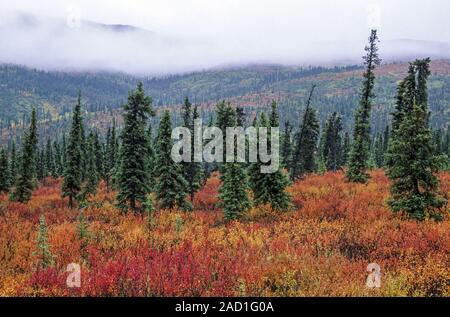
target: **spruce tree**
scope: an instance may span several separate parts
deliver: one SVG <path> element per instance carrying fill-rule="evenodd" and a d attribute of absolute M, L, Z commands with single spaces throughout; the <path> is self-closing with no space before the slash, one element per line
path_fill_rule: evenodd
<path fill-rule="evenodd" d="M 435 175 L 439 170 L 443 162 L 442 157 L 435 154 L 432 142 L 432 137 L 430 129 L 426 126 L 427 115 L 425 111 L 419 106 L 415 104 L 411 112 L 406 114 L 392 138 L 389 149 L 388 158 L 392 162 L 387 170 L 387 174 L 393 183 L 391 189 L 391 198 L 389 201 L 389 205 L 394 212 L 404 211 L 408 213 L 410 217 L 419 220 L 423 220 L 427 215 L 440 217 L 434 211 L 444 205 L 444 200 L 437 197 L 438 184 L 438 180 Z"/>
<path fill-rule="evenodd" d="M 384 158 L 383 143 L 383 139 L 382 135 L 378 133 L 375 138 L 374 143 L 373 149 L 374 155 L 375 164 L 377 168 L 379 168 L 383 167 L 384 163 Z"/>
<path fill-rule="evenodd" d="M 82 189 L 80 197 L 80 200 L 86 201 L 90 195 L 96 195 L 97 188 L 99 181 L 99 177 L 98 168 L 96 162 L 96 151 L 95 147 L 96 147 L 95 135 L 91 132 L 88 137 L 86 147 L 87 145 L 87 152 L 86 150 L 87 156 L 87 177 Z"/>
<path fill-rule="evenodd" d="M 316 117 L 315 110 L 311 107 L 311 103 L 315 85 L 313 85 L 310 91 L 308 99 L 307 98 L 306 108 L 300 128 L 295 137 L 293 154 L 290 166 L 290 174 L 291 180 L 295 180 L 301 177 L 306 173 L 314 172 L 316 170 L 315 155 L 319 133 L 319 123 Z"/>
<path fill-rule="evenodd" d="M 77 218 L 77 226 L 76 230 L 77 236 L 81 243 L 80 244 L 80 252 L 82 256 L 85 261 L 88 257 L 87 249 L 89 242 L 89 240 L 91 235 L 89 231 L 89 223 L 85 218 L 83 210 L 81 210 Z"/>
<path fill-rule="evenodd" d="M 347 165 L 348 161 L 348 155 L 350 151 L 351 147 L 350 141 L 350 137 L 348 132 L 345 132 L 344 135 L 343 143 L 342 148 L 342 153 L 341 155 L 342 159 L 342 163 L 343 165 Z"/>
<path fill-rule="evenodd" d="M 201 162 L 194 162 L 194 120 L 199 119 L 199 115 L 197 106 L 196 105 L 192 111 L 192 105 L 187 97 L 186 97 L 184 101 L 183 108 L 183 126 L 189 129 L 191 136 L 190 142 L 191 146 L 191 153 L 190 162 L 182 162 L 183 175 L 187 182 L 188 186 L 188 190 L 191 201 L 193 200 L 194 195 L 200 188 L 202 184 L 202 178 L 203 174 Z"/>
<path fill-rule="evenodd" d="M 385 156 L 388 149 L 390 137 L 390 129 L 388 124 L 387 124 L 383 134 L 383 167 L 386 163 L 386 161 Z"/>
<path fill-rule="evenodd" d="M 8 156 L 5 150 L 1 147 L 0 148 L 0 194 L 2 193 L 6 193 L 9 191 L 11 183 L 10 175 L 10 171 L 8 159 Z"/>
<path fill-rule="evenodd" d="M 56 139 L 53 143 L 54 157 L 55 167 L 55 171 L 57 176 L 62 176 L 64 168 L 62 162 L 62 157 L 61 148 L 59 143 Z"/>
<path fill-rule="evenodd" d="M 92 143 L 93 149 L 92 149 L 94 156 L 94 160 L 98 181 L 101 179 L 104 179 L 105 175 L 105 165 L 104 161 L 105 157 L 103 145 L 100 139 L 99 133 L 95 132 L 93 135 L 93 145 Z"/>
<path fill-rule="evenodd" d="M 155 168 L 156 160 L 155 146 L 154 143 L 153 132 L 151 124 L 148 127 L 147 131 L 148 141 L 147 152 L 148 150 L 147 159 L 148 157 L 147 163 L 147 167 L 150 177 L 151 192 L 155 190 L 154 189 L 156 182 Z"/>
<path fill-rule="evenodd" d="M 232 163 L 224 163 L 222 166 L 221 180 L 222 184 L 219 190 L 220 205 L 222 206 L 224 214 L 224 220 L 229 221 L 237 219 L 246 213 L 251 206 L 251 202 L 247 194 L 248 186 L 247 177 L 243 163 L 235 162 Z"/>
<path fill-rule="evenodd" d="M 444 143 L 444 150 L 447 156 L 447 169 L 449 169 L 450 167 L 450 124 L 447 128 L 446 135 Z"/>
<path fill-rule="evenodd" d="M 370 140 L 370 114 L 372 106 L 372 100 L 374 97 L 373 88 L 374 90 L 375 76 L 374 71 L 375 67 L 379 65 L 381 61 L 378 56 L 378 48 L 377 46 L 378 38 L 376 30 L 372 30 L 369 39 L 369 44 L 365 49 L 367 54 L 363 57 L 366 70 L 364 73 L 362 87 L 360 103 L 355 116 L 355 121 L 352 146 L 349 156 L 349 160 L 347 174 L 347 179 L 352 182 L 364 183 L 368 181 L 369 176 L 366 171 L 368 167 Z"/>
<path fill-rule="evenodd" d="M 286 121 L 284 131 L 281 140 L 281 152 L 280 150 L 281 160 L 282 166 L 287 169 L 291 160 L 292 152 L 292 127 L 289 121 Z"/>
<path fill-rule="evenodd" d="M 289 180 L 280 167 L 274 173 L 262 173 L 259 168 L 260 164 L 256 164 L 256 169 L 251 172 L 252 177 L 251 181 L 258 185 L 253 187 L 254 201 L 256 205 L 270 204 L 274 210 L 285 211 L 290 207 L 290 198 L 285 190 L 289 183 Z M 270 127 L 279 127 L 279 121 L 276 102 L 272 102 L 271 109 L 271 115 L 268 124 L 263 120 L 260 122 L 260 126 L 265 126 L 268 130 L 268 143 L 271 138 Z M 269 143 L 268 150 L 272 151 Z"/>
<path fill-rule="evenodd" d="M 71 131 L 70 131 L 66 154 L 66 162 L 64 172 L 64 178 L 62 186 L 62 197 L 69 197 L 69 207 L 73 209 L 76 200 L 81 189 L 82 181 L 82 173 L 83 165 L 82 158 L 84 151 L 82 147 L 83 138 L 82 134 L 84 130 L 83 128 L 83 121 L 81 111 L 81 93 L 79 93 L 73 113 Z"/>
<path fill-rule="evenodd" d="M 159 206 L 162 209 L 166 209 L 179 208 L 185 210 L 189 210 L 193 208 L 190 202 L 185 199 L 188 194 L 188 183 L 184 177 L 181 164 L 174 162 L 171 156 L 172 144 L 172 137 L 171 139 L 172 127 L 170 113 L 166 110 L 162 116 L 158 130 L 155 172 L 157 178 L 155 190 Z"/>
<path fill-rule="evenodd" d="M 48 175 L 47 173 L 47 169 L 45 157 L 45 150 L 42 148 L 38 150 L 38 153 L 36 161 L 36 172 L 37 178 L 39 181 L 43 181 Z"/>
<path fill-rule="evenodd" d="M 47 139 L 47 141 L 45 153 L 45 162 L 47 174 L 53 177 L 55 177 L 57 176 L 55 164 L 55 160 L 53 152 L 52 144 L 50 139 Z"/>
<path fill-rule="evenodd" d="M 235 109 L 231 106 L 229 102 L 221 101 L 223 102 L 218 103 L 216 107 L 216 127 L 222 130 L 223 136 L 223 158 L 222 162 L 226 162 L 226 127 L 233 127 L 237 125 L 237 115 Z"/>
<path fill-rule="evenodd" d="M 244 215 L 251 206 L 251 202 L 248 196 L 247 190 L 249 190 L 248 179 L 244 163 L 236 162 L 236 156 L 234 162 L 225 162 L 220 165 L 220 178 L 222 183 L 219 189 L 219 194 L 220 204 L 223 209 L 224 219 L 226 222 L 237 219 Z M 237 117 L 235 111 L 229 106 L 226 111 L 226 116 L 217 116 L 221 125 L 221 128 L 237 126 Z M 236 143 L 236 137 L 235 139 L 235 145 Z"/>
<path fill-rule="evenodd" d="M 44 215 L 41 215 L 39 219 L 39 226 L 38 233 L 36 241 L 37 245 L 37 250 L 33 253 L 38 259 L 38 269 L 44 269 L 53 265 L 54 262 L 53 259 L 54 258 L 50 250 L 50 246 L 48 240 L 48 231 Z"/>
<path fill-rule="evenodd" d="M 108 190 L 114 183 L 115 177 L 117 169 L 118 146 L 118 142 L 116 132 L 116 124 L 114 118 L 113 121 L 112 128 L 108 129 L 106 140 L 106 145 L 105 156 L 106 154 L 105 163 L 105 167 L 106 183 Z"/>
<path fill-rule="evenodd" d="M 436 128 L 438 129 L 433 130 L 433 141 L 435 148 L 436 153 L 438 154 L 442 154 L 444 153 L 443 148 L 442 135 L 442 131 L 440 128 Z"/>
<path fill-rule="evenodd" d="M 63 176 L 65 168 L 67 161 L 67 148 L 66 139 L 66 135 L 67 134 L 63 133 L 61 147 L 61 154 L 62 172 L 61 176 L 62 174 Z"/>
<path fill-rule="evenodd" d="M 337 171 L 341 167 L 343 163 L 342 154 L 342 139 L 341 135 L 342 131 L 342 125 L 341 118 L 335 111 L 327 120 L 324 131 L 323 136 L 323 140 L 321 150 L 325 165 L 327 170 L 332 171 Z"/>
<path fill-rule="evenodd" d="M 22 144 L 21 159 L 14 191 L 11 196 L 11 199 L 17 201 L 24 203 L 28 202 L 31 197 L 32 192 L 34 188 L 34 183 L 36 176 L 37 147 L 38 138 L 37 133 L 37 122 L 35 109 L 32 109 L 31 121 L 29 130 L 25 133 Z"/>
<path fill-rule="evenodd" d="M 422 220 L 429 216 L 440 219 L 439 209 L 444 205 L 445 201 L 437 196 L 439 182 L 436 175 L 444 160 L 442 156 L 436 155 L 431 132 L 428 122 L 427 79 L 429 73 L 429 58 L 411 63 L 408 75 L 400 85 L 408 89 L 400 90 L 403 96 L 398 96 L 397 100 L 401 100 L 402 104 L 396 106 L 395 123 L 391 137 L 387 155 L 387 175 L 392 180 L 391 197 L 388 203 L 394 212 L 405 212 L 413 219 Z"/>
<path fill-rule="evenodd" d="M 15 141 L 13 141 L 11 146 L 10 159 L 10 184 L 12 187 L 16 183 L 17 173 L 18 159 L 16 151 L 16 145 Z"/>
<path fill-rule="evenodd" d="M 143 211 L 142 204 L 146 201 L 146 197 L 149 192 L 151 187 L 149 183 L 150 179 L 150 175 L 147 167 L 148 159 L 147 157 L 149 140 L 146 131 L 147 122 L 150 116 L 154 115 L 151 97 L 145 95 L 143 85 L 140 81 L 135 91 L 130 92 L 127 104 L 124 105 L 124 126 L 121 135 L 121 139 L 122 143 L 119 154 L 118 191 L 117 199 L 119 208 L 124 211 L 130 209 L 134 212 L 139 212 Z"/>

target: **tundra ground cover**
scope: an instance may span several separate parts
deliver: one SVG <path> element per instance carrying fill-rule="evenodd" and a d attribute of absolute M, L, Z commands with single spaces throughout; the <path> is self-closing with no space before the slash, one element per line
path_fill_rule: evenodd
<path fill-rule="evenodd" d="M 450 250 L 450 223 L 448 217 L 440 222 L 429 220 L 418 222 L 391 213 L 386 203 L 389 193 L 389 182 L 382 170 L 374 170 L 367 185 L 346 183 L 342 172 L 312 175 L 288 187 L 293 201 L 293 209 L 285 213 L 277 213 L 264 206 L 252 209 L 240 222 L 224 223 L 217 197 L 220 181 L 214 173 L 194 198 L 194 212 L 182 212 L 171 210 L 156 211 L 149 220 L 146 215 L 122 214 L 114 207 L 114 193 L 106 191 L 103 183 L 83 213 L 88 225 L 88 237 L 82 241 L 77 233 L 79 210 L 67 208 L 67 201 L 60 198 L 60 181 L 49 178 L 35 191 L 29 203 L 9 202 L 5 194 L 0 197 L 0 296 L 11 296 L 252 296 L 450 296 L 449 254 Z M 36 240 L 40 215 L 45 215 L 48 231 L 49 248 L 53 258 L 53 266 L 38 270 L 39 257 Z M 367 266 L 371 262 L 381 266 L 381 288 L 366 288 Z M 81 267 L 81 288 L 69 288 L 66 284 L 68 263 L 79 263 Z M 450 173 L 440 173 L 441 195 L 448 200 L 450 196 Z"/>

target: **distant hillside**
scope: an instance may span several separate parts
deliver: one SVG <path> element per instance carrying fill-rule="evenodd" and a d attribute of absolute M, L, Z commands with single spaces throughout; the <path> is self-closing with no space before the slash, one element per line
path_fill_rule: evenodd
<path fill-rule="evenodd" d="M 41 71 L 14 65 L 2 65 L 0 69 L 0 124 L 5 128 L 19 123 L 29 115 L 31 107 L 37 107 L 41 121 L 58 123 L 62 127 L 72 109 L 78 89 L 82 91 L 85 107 L 95 121 L 107 114 L 116 115 L 115 110 L 125 102 L 129 90 L 133 89 L 138 81 L 143 80 L 147 94 L 152 95 L 155 107 L 178 107 L 186 95 L 205 110 L 205 116 L 208 116 L 208 111 L 218 100 L 227 99 L 237 105 L 244 105 L 250 113 L 266 106 L 275 98 L 280 104 L 282 122 L 290 119 L 295 125 L 303 108 L 304 98 L 312 84 L 316 83 L 318 88 L 315 95 L 314 104 L 322 121 L 333 111 L 341 112 L 346 129 L 350 129 L 353 121 L 353 112 L 357 104 L 362 71 L 359 66 L 328 68 L 317 67 L 311 68 L 292 67 L 272 65 L 253 65 L 242 67 L 220 69 L 156 78 L 143 78 L 117 73 L 70 73 Z M 384 128 L 393 105 L 396 83 L 406 75 L 407 63 L 385 64 L 377 70 L 376 100 L 373 113 L 373 132 L 380 131 Z M 431 63 L 432 75 L 429 82 L 430 105 L 432 112 L 431 121 L 433 126 L 445 126 L 450 120 L 450 60 L 438 60 Z"/>

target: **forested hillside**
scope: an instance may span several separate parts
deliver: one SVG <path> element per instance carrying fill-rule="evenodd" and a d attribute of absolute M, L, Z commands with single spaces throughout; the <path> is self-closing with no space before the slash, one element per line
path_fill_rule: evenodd
<path fill-rule="evenodd" d="M 256 65 L 244 67 L 212 70 L 181 75 L 176 75 L 159 78 L 140 78 L 118 73 L 70 73 L 39 71 L 19 66 L 3 65 L 0 69 L 0 125 L 3 129 L 3 142 L 7 139 L 6 132 L 16 134 L 13 130 L 4 128 L 20 125 L 23 121 L 28 121 L 32 106 L 36 107 L 39 119 L 49 131 L 58 131 L 66 128 L 69 122 L 67 115 L 71 110 L 76 99 L 76 91 L 82 90 L 84 107 L 89 114 L 86 118 L 90 124 L 102 127 L 101 122 L 106 115 L 113 114 L 126 100 L 128 91 L 134 88 L 139 80 L 143 81 L 146 91 L 152 98 L 156 108 L 164 106 L 176 107 L 180 106 L 184 97 L 188 96 L 192 102 L 204 109 L 203 116 L 208 118 L 210 109 L 219 101 L 226 98 L 236 105 L 245 106 L 250 112 L 261 107 L 267 108 L 273 98 L 278 101 L 282 126 L 288 118 L 297 117 L 302 113 L 307 92 L 313 83 L 318 85 L 313 102 L 322 125 L 329 114 L 335 111 L 341 114 L 344 128 L 348 130 L 352 128 L 353 114 L 358 101 L 362 70 L 360 66 L 353 66 L 334 68 L 311 67 L 307 68 L 266 65 Z M 377 71 L 376 94 L 372 116 L 372 133 L 381 133 L 386 125 L 389 115 L 392 110 L 396 84 L 406 73 L 408 67 L 407 63 L 382 65 Z M 431 111 L 431 126 L 444 128 L 450 119 L 450 60 L 438 60 L 431 63 L 431 75 L 429 81 L 429 102 Z"/>

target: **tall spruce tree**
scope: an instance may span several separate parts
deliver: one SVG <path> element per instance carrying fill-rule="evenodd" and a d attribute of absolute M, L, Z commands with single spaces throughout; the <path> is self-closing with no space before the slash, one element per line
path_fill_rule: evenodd
<path fill-rule="evenodd" d="M 342 123 L 341 118 L 335 111 L 327 120 L 324 131 L 323 135 L 323 139 L 321 149 L 323 159 L 327 170 L 332 171 L 336 171 L 343 165 L 342 152 L 342 135 L 341 137 L 342 129 Z"/>
<path fill-rule="evenodd" d="M 93 147 L 94 159 L 96 171 L 97 173 L 98 181 L 100 181 L 100 179 L 105 179 L 105 161 L 104 163 L 105 157 L 104 148 L 98 132 L 96 131 L 93 135 Z"/>
<path fill-rule="evenodd" d="M 82 148 L 83 138 L 82 133 L 84 133 L 82 116 L 81 111 L 81 92 L 79 92 L 76 104 L 73 113 L 71 130 L 69 135 L 69 139 L 66 152 L 66 162 L 64 172 L 64 178 L 62 186 L 62 197 L 69 197 L 69 207 L 73 208 L 78 195 L 81 189 L 83 175 L 82 174 L 83 165 L 82 158 L 84 154 L 84 150 Z"/>
<path fill-rule="evenodd" d="M 39 181 L 43 181 L 48 175 L 47 173 L 47 169 L 45 157 L 45 152 L 44 148 L 42 148 L 38 150 L 38 154 L 36 160 L 36 172 L 37 178 Z"/>
<path fill-rule="evenodd" d="M 408 75 L 400 85 L 408 88 L 402 91 L 402 96 L 398 96 L 397 100 L 401 100 L 402 104 L 396 106 L 396 112 L 393 118 L 396 118 L 390 141 L 387 156 L 387 175 L 392 180 L 391 197 L 388 203 L 394 212 L 404 211 L 413 219 L 422 220 L 429 216 L 440 219 L 439 209 L 444 205 L 444 200 L 438 197 L 437 193 L 439 183 L 436 174 L 444 161 L 443 156 L 436 155 L 428 120 L 427 79 L 429 75 L 429 58 L 411 63 Z"/>
<path fill-rule="evenodd" d="M 149 142 L 147 147 L 148 151 L 147 158 L 148 158 L 147 167 L 150 177 L 151 192 L 155 190 L 154 189 L 156 182 L 155 168 L 156 160 L 155 146 L 154 143 L 153 132 L 151 124 L 149 124 L 147 131 L 148 138 L 148 142 Z M 151 206 L 150 208 L 152 209 L 155 207 Z"/>
<path fill-rule="evenodd" d="M 36 178 L 37 145 L 38 141 L 36 112 L 34 108 L 32 111 L 30 127 L 23 137 L 21 156 L 19 169 L 14 191 L 11 196 L 11 199 L 17 201 L 24 203 L 28 202 L 31 196 L 34 186 L 34 182 Z"/>
<path fill-rule="evenodd" d="M 55 177 L 57 176 L 55 164 L 55 160 L 53 150 L 52 144 L 50 139 L 47 139 L 47 142 L 45 152 L 45 162 L 47 174 L 53 177 Z"/>
<path fill-rule="evenodd" d="M 375 137 L 373 149 L 373 154 L 376 167 L 379 168 L 383 167 L 384 163 L 384 157 L 383 142 L 383 138 L 381 134 L 379 132 Z"/>
<path fill-rule="evenodd" d="M 256 205 L 270 204 L 274 210 L 283 211 L 289 210 L 290 202 L 290 198 L 285 190 L 289 183 L 287 175 L 282 171 L 280 166 L 274 173 L 262 173 L 259 167 L 262 164 L 256 164 L 256 169 L 251 172 L 251 182 L 256 184 L 258 186 L 253 186 L 254 201 Z M 260 122 L 260 126 L 265 126 L 268 130 L 268 140 L 267 138 L 269 152 L 273 150 L 270 143 L 271 137 L 270 127 L 279 128 L 279 122 L 277 106 L 274 100 L 271 106 L 271 114 L 268 124 L 263 120 Z"/>
<path fill-rule="evenodd" d="M 115 176 L 117 171 L 118 149 L 118 142 L 116 132 L 116 124 L 114 118 L 112 127 L 108 129 L 106 140 L 106 145 L 105 156 L 106 154 L 105 162 L 105 166 L 106 184 L 109 191 L 111 185 L 113 185 L 115 181 Z"/>
<path fill-rule="evenodd" d="M 16 182 L 17 175 L 18 159 L 16 149 L 16 145 L 15 141 L 12 141 L 10 156 L 10 185 L 13 186 Z"/>
<path fill-rule="evenodd" d="M 131 92 L 128 97 L 128 101 L 124 106 L 124 111 L 123 115 L 124 121 L 124 126 L 121 135 L 122 144 L 120 148 L 119 160 L 118 185 L 118 192 L 117 199 L 119 208 L 124 211 L 130 209 L 134 212 L 141 212 L 144 210 L 142 204 L 146 201 L 146 197 L 150 190 L 150 176 L 148 168 L 148 157 L 147 159 L 149 139 L 146 130 L 147 122 L 150 116 L 154 115 L 151 97 L 145 95 L 142 81 L 137 86 L 136 90 Z"/>
<path fill-rule="evenodd" d="M 88 137 L 86 145 L 87 147 L 87 178 L 83 186 L 80 196 L 80 201 L 86 201 L 90 195 L 96 195 L 97 188 L 99 181 L 99 175 L 98 168 L 96 162 L 96 139 L 95 135 L 91 132 Z"/>
<path fill-rule="evenodd" d="M 248 179 L 244 163 L 236 162 L 236 156 L 234 162 L 225 162 L 220 165 L 220 177 L 222 184 L 219 190 L 219 194 L 220 204 L 223 209 L 224 219 L 226 222 L 237 219 L 246 213 L 251 206 L 251 202 L 248 196 L 247 190 L 249 190 Z M 237 115 L 233 108 L 228 105 L 218 111 L 218 120 L 219 126 L 224 132 L 226 127 L 230 127 L 237 126 Z M 235 138 L 235 146 L 236 144 L 236 136 Z"/>
<path fill-rule="evenodd" d="M 381 60 L 378 56 L 378 49 L 377 45 L 378 41 L 377 30 L 372 30 L 369 39 L 369 45 L 365 47 L 366 55 L 363 57 L 366 70 L 363 75 L 363 79 L 360 103 L 355 116 L 355 122 L 352 146 L 349 156 L 349 160 L 347 174 L 347 179 L 352 182 L 364 183 L 368 181 L 369 176 L 366 171 L 368 167 L 369 152 L 370 144 L 370 116 L 374 95 L 373 91 L 375 82 L 375 76 L 374 71 L 376 66 L 380 65 Z"/>
<path fill-rule="evenodd" d="M 1 146 L 0 149 L 0 194 L 9 191 L 11 183 L 10 171 L 8 159 L 8 156 L 5 150 Z"/>
<path fill-rule="evenodd" d="M 62 157 L 61 148 L 59 143 L 56 139 L 53 143 L 54 155 L 55 167 L 56 175 L 58 176 L 62 176 L 64 168 L 62 162 Z"/>
<path fill-rule="evenodd" d="M 342 147 L 342 153 L 341 155 L 342 159 L 342 163 L 343 165 L 347 165 L 348 161 L 348 156 L 351 148 L 349 132 L 348 134 L 347 130 L 344 134 L 343 144 Z"/>
<path fill-rule="evenodd" d="M 313 85 L 310 91 L 307 101 L 302 123 L 295 137 L 293 154 L 290 166 L 290 174 L 291 180 L 295 180 L 301 177 L 306 173 L 312 172 L 316 170 L 315 155 L 319 133 L 319 123 L 316 117 L 315 111 L 311 106 L 312 98 L 315 87 L 315 85 Z"/>
<path fill-rule="evenodd" d="M 388 149 L 390 137 L 390 129 L 389 124 L 387 124 L 383 134 L 383 167 L 386 163 L 386 161 L 385 156 Z"/>
<path fill-rule="evenodd" d="M 187 182 L 188 186 L 188 190 L 191 201 L 192 201 L 195 194 L 201 187 L 202 183 L 202 178 L 203 174 L 201 162 L 194 162 L 194 120 L 199 119 L 198 107 L 197 109 L 196 105 L 192 110 L 192 106 L 188 98 L 186 97 L 184 102 L 183 109 L 183 126 L 189 129 L 191 136 L 190 145 L 191 143 L 191 153 L 190 162 L 182 162 L 183 175 Z"/>
<path fill-rule="evenodd" d="M 185 210 L 189 210 L 193 208 L 190 202 L 185 199 L 188 194 L 188 184 L 183 175 L 181 164 L 175 162 L 171 156 L 172 144 L 171 132 L 172 134 L 172 125 L 169 111 L 166 110 L 163 115 L 159 126 L 157 140 L 156 163 L 155 167 L 156 171 L 157 180 L 155 189 L 158 202 L 160 208 L 165 209 L 179 208 Z"/>
<path fill-rule="evenodd" d="M 38 233 L 36 241 L 37 245 L 37 250 L 33 253 L 37 258 L 38 262 L 37 265 L 38 269 L 44 269 L 53 265 L 54 263 L 54 257 L 50 250 L 50 246 L 48 240 L 48 231 L 44 215 L 41 215 L 39 219 L 39 224 Z"/>
<path fill-rule="evenodd" d="M 281 160 L 282 166 L 287 169 L 291 160 L 292 152 L 292 127 L 289 121 L 286 121 L 284 131 L 281 138 L 281 152 L 280 150 Z"/>

